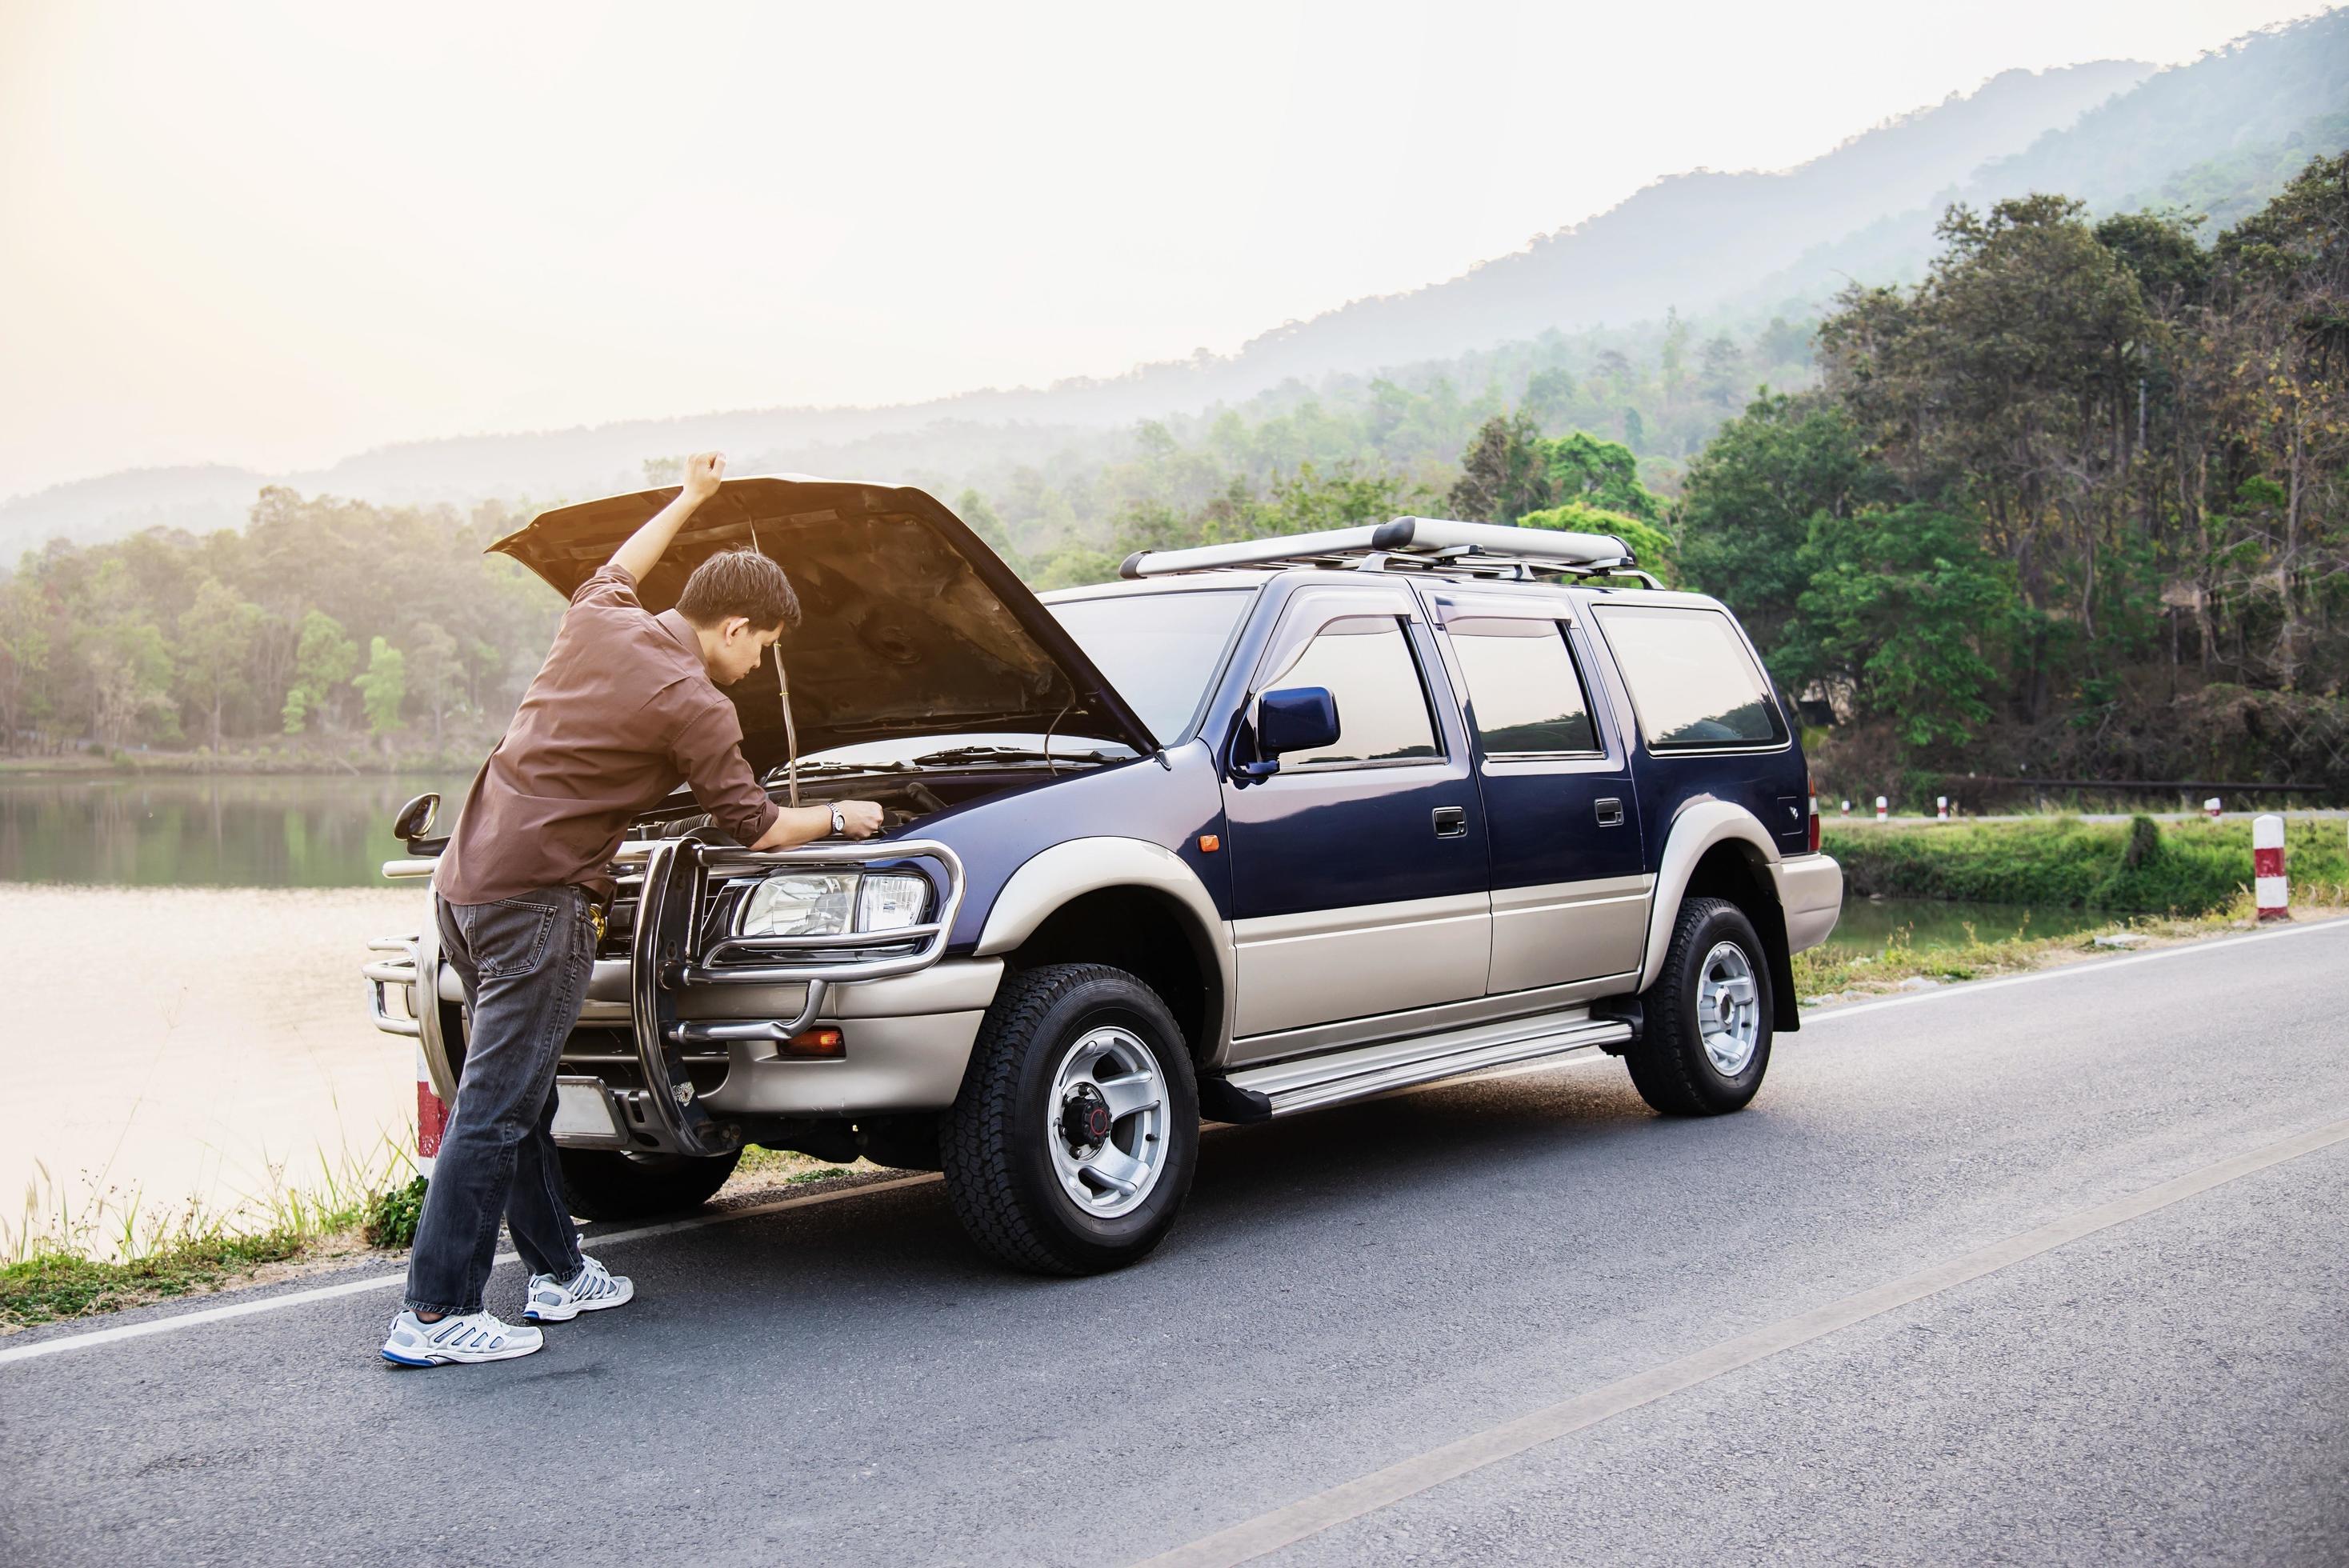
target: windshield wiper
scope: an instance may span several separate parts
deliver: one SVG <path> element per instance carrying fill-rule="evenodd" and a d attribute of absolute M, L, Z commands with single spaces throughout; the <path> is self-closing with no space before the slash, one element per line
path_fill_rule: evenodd
<path fill-rule="evenodd" d="M 954 748 L 913 758 L 913 767 L 937 767 L 973 762 L 992 763 L 1104 763 L 1113 758 L 1101 751 L 1048 752 L 1030 748 L 1004 746 L 978 745 Z"/>

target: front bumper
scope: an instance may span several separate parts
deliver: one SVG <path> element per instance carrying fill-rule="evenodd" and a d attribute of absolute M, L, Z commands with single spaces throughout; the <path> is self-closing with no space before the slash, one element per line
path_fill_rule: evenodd
<path fill-rule="evenodd" d="M 758 854 L 680 840 L 624 848 L 621 864 L 643 869 L 631 956 L 597 959 L 560 1068 L 567 1106 L 599 1090 L 614 1123 L 558 1113 L 555 1140 L 564 1146 L 703 1155 L 723 1154 L 745 1142 L 745 1119 L 825 1119 L 945 1109 L 957 1094 L 972 1045 L 1002 973 L 999 958 L 942 960 L 964 889 L 961 864 L 947 847 L 925 841 Z M 937 917 L 896 937 L 895 951 L 845 953 L 838 939 L 735 939 L 699 948 L 710 879 L 794 864 L 926 861 L 946 874 Z M 407 951 L 365 968 L 378 1026 L 419 1039 L 436 1090 L 452 1101 L 460 1056 L 462 985 L 428 934 L 372 945 Z M 821 1024 L 842 1029 L 843 1055 L 811 1060 L 781 1054 L 792 1038 Z M 405 991 L 408 1017 L 389 1006 L 390 994 Z"/>

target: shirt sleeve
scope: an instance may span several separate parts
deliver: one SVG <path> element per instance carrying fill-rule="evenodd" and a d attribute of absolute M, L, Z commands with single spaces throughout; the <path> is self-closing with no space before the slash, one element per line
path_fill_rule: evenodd
<path fill-rule="evenodd" d="M 720 696 L 699 706 L 681 725 L 671 745 L 673 761 L 688 783 L 697 800 L 717 826 L 745 847 L 755 843 L 774 822 L 781 812 L 760 784 L 740 749 L 743 733 L 733 704 Z"/>
<path fill-rule="evenodd" d="M 571 603 L 575 605 L 585 603 L 612 604 L 641 609 L 636 580 L 629 572 L 616 563 L 607 563 L 587 578 L 572 595 Z"/>

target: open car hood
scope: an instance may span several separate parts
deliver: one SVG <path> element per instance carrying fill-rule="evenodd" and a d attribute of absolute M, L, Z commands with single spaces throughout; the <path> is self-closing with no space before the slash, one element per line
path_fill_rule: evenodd
<path fill-rule="evenodd" d="M 920 490 L 790 476 L 730 478 L 695 512 L 639 589 L 641 602 L 655 614 L 674 606 L 692 569 L 719 552 L 753 544 L 785 568 L 802 601 L 802 621 L 781 639 L 802 755 L 885 737 L 996 731 L 1109 738 L 1147 753 L 1157 741 L 1046 608 L 990 549 L 936 499 Z M 549 511 L 489 548 L 513 557 L 568 598 L 635 531 L 680 493 L 669 486 Z M 786 748 L 776 676 L 771 661 L 726 691 L 741 715 L 746 758 L 761 772 L 782 761 Z"/>

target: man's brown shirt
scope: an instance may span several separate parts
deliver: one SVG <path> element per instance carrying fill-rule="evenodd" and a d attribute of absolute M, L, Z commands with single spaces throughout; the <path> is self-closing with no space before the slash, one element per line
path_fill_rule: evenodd
<path fill-rule="evenodd" d="M 717 826 L 744 845 L 762 836 L 780 813 L 740 754 L 742 729 L 733 704 L 708 678 L 692 626 L 674 609 L 655 616 L 641 607 L 630 573 L 606 564 L 574 593 L 550 652 L 505 734 L 474 780 L 432 882 L 450 903 L 483 903 L 543 888 L 576 883 L 606 899 L 614 886 L 605 869 L 633 819 L 686 781 Z"/>

